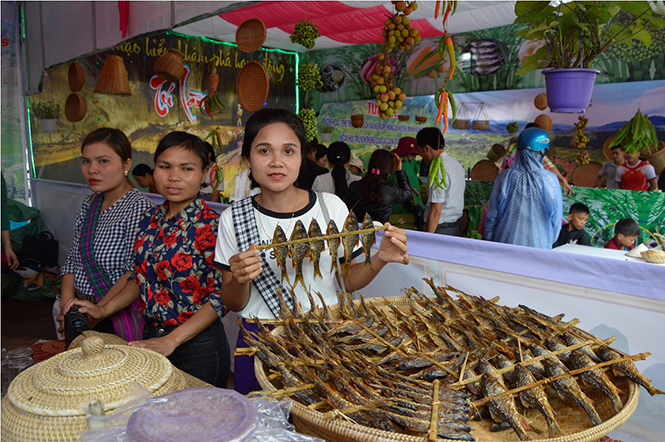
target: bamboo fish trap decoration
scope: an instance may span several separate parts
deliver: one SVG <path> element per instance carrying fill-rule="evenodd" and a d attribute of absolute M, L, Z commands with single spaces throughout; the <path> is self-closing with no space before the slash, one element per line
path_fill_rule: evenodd
<path fill-rule="evenodd" d="M 550 317 L 523 306 L 512 308 L 497 305 L 498 297 L 490 300 L 466 294 L 449 286 L 439 287 L 427 279 L 437 298 L 426 296 L 414 289 L 404 289 L 406 296 L 352 301 L 350 296 L 339 292 L 340 304 L 330 307 L 323 305 L 307 313 L 295 309 L 282 312 L 279 319 L 265 322 L 278 326 L 271 332 L 260 325 L 257 335 L 240 330 L 251 348 L 236 352 L 255 354 L 255 369 L 260 386 L 276 398 L 290 397 L 296 400 L 291 412 L 298 432 L 337 442 L 408 442 L 464 440 L 471 441 L 515 441 L 517 433 L 522 440 L 569 442 L 593 442 L 624 423 L 635 410 L 640 395 L 637 382 L 652 394 L 663 394 L 636 370 L 631 361 L 647 358 L 648 353 L 628 357 L 609 346 L 613 338 L 603 341 L 576 326 L 577 320 L 562 322 L 563 315 Z M 534 409 L 525 407 L 521 413 L 516 407 L 517 396 L 524 404 L 526 391 L 541 391 L 556 414 L 547 417 Z M 576 404 L 564 402 L 559 396 L 561 385 L 567 385 L 573 381 L 583 396 L 594 403 L 587 412 Z M 512 410 L 506 419 L 516 419 L 507 431 L 493 432 L 491 415 L 498 404 L 511 404 Z M 625 394 L 613 398 L 586 384 L 588 373 L 605 377 Z M 517 431 L 525 413 L 529 423 L 521 434 Z M 577 361 L 584 361 L 588 352 L 598 359 L 579 366 Z M 550 365 L 563 367 L 563 360 L 567 366 L 564 372 L 549 371 Z M 523 384 L 517 377 L 529 372 L 532 380 Z M 502 388 L 496 380 L 504 378 L 506 383 Z M 615 370 L 629 377 L 612 375 Z"/>

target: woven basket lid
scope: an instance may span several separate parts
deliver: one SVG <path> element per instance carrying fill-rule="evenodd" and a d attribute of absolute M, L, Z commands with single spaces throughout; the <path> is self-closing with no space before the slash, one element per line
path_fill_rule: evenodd
<path fill-rule="evenodd" d="M 571 180 L 574 185 L 580 187 L 596 187 L 599 172 L 602 168 L 602 164 L 595 162 L 589 162 L 589 163 L 582 165 L 576 167 L 573 171 L 571 176 Z"/>
<path fill-rule="evenodd" d="M 153 351 L 127 346 L 105 346 L 102 338 L 92 337 L 85 340 L 81 348 L 64 352 L 38 364 L 19 374 L 12 383 L 8 392 L 9 399 L 17 407 L 36 414 L 68 416 L 84 415 L 83 411 L 79 409 L 79 404 L 97 397 L 105 406 L 105 410 L 114 408 L 123 399 L 127 392 L 126 387 L 131 382 L 136 382 L 153 392 L 157 391 L 168 382 L 173 373 L 173 367 L 167 358 Z"/>
<path fill-rule="evenodd" d="M 251 112 L 259 110 L 264 104 L 267 98 L 269 91 L 269 80 L 267 72 L 261 63 L 254 61 L 250 61 L 242 67 L 238 75 L 236 85 L 236 91 L 239 102 L 244 109 Z"/>

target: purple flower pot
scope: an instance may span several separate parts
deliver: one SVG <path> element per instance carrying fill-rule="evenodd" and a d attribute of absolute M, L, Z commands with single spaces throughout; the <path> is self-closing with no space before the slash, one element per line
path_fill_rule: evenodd
<path fill-rule="evenodd" d="M 547 98 L 548 105 L 551 112 L 568 113 L 584 113 L 590 103 L 595 79 L 599 71 L 592 69 L 573 68 L 571 69 L 544 69 L 542 72 L 545 77 Z"/>

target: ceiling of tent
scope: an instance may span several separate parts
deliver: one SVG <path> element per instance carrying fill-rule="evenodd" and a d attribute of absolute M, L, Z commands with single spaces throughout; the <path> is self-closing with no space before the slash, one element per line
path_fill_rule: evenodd
<path fill-rule="evenodd" d="M 356 44 L 379 43 L 383 41 L 381 34 L 387 14 L 394 13 L 393 5 L 387 0 L 381 1 L 268 1 L 252 2 L 233 10 L 174 28 L 174 31 L 184 34 L 210 38 L 235 43 L 235 33 L 238 26 L 247 18 L 260 18 L 267 28 L 267 35 L 264 47 L 298 51 L 303 51 L 304 47 L 290 43 L 289 36 L 297 23 L 306 19 L 318 25 L 321 37 L 317 39 L 314 49 L 324 49 Z M 448 33 L 458 33 L 490 28 L 512 23 L 516 17 L 514 13 L 515 1 L 459 1 L 456 13 L 448 22 Z M 441 17 L 434 19 L 435 1 L 418 1 L 418 8 L 409 17 L 423 38 L 443 35 Z"/>

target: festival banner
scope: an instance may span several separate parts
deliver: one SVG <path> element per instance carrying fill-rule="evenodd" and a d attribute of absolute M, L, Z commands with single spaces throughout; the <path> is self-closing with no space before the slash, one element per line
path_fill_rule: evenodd
<path fill-rule="evenodd" d="M 152 154 L 163 136 L 172 131 L 187 131 L 203 138 L 213 129 L 219 128 L 225 152 L 218 164 L 224 165 L 225 181 L 232 182 L 239 163 L 239 156 L 234 152 L 238 147 L 238 138 L 242 136 L 244 124 L 251 114 L 240 106 L 236 92 L 236 83 L 239 71 L 248 61 L 257 61 L 263 65 L 268 75 L 270 89 L 265 106 L 282 107 L 296 111 L 296 77 L 297 53 L 265 48 L 251 53 L 243 53 L 233 44 L 169 32 L 129 40 L 105 52 L 76 59 L 85 72 L 85 84 L 79 93 L 87 102 L 87 112 L 81 121 L 69 122 L 62 111 L 54 133 L 45 132 L 35 118 L 31 118 L 32 150 L 37 178 L 79 183 L 85 183 L 80 173 L 80 144 L 85 135 L 99 127 L 111 127 L 123 130 L 133 145 L 133 164 L 144 163 L 153 166 Z M 94 89 L 108 55 L 121 56 L 127 69 L 132 96 L 123 96 L 95 93 Z M 31 107 L 37 102 L 51 102 L 64 108 L 67 98 L 71 93 L 68 80 L 69 62 L 48 69 L 45 75 L 42 92 L 29 97 Z M 169 49 L 176 49 L 183 53 L 184 73 L 179 82 L 169 82 L 154 74 L 153 65 L 157 59 L 167 53 Z M 209 93 L 211 73 L 219 74 L 218 95 L 226 107 L 221 113 L 210 116 L 199 109 L 201 101 Z"/>

